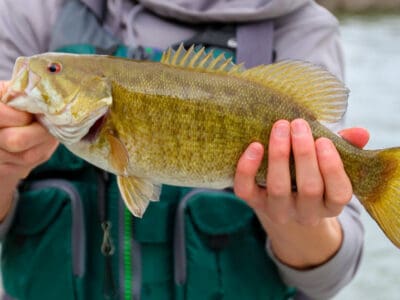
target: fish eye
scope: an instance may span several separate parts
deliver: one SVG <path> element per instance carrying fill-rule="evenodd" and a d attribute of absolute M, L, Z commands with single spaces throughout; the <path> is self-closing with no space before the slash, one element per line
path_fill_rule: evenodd
<path fill-rule="evenodd" d="M 62 69 L 62 68 L 61 64 L 57 63 L 54 62 L 54 63 L 49 64 L 47 68 L 48 72 L 53 73 L 53 74 L 60 73 Z"/>

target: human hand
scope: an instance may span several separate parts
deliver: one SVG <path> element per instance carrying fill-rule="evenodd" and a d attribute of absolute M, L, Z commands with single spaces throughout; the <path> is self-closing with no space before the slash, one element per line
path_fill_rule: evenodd
<path fill-rule="evenodd" d="M 0 102 L 0 178 L 6 178 L 17 181 L 27 176 L 32 169 L 47 160 L 54 151 L 58 144 L 55 138 L 50 135 L 46 129 L 36 122 L 31 114 L 24 112 L 18 111 Z M 8 82 L 0 82 L 0 98 L 4 95 L 8 87 Z"/>
<path fill-rule="evenodd" d="M 314 141 L 308 124 L 303 120 L 299 119 L 291 122 L 281 120 L 275 123 L 269 141 L 268 157 L 267 188 L 259 187 L 254 180 L 263 156 L 263 146 L 258 143 L 252 143 L 247 149 L 238 162 L 234 185 L 235 193 L 252 207 L 268 235 L 275 254 L 286 264 L 299 268 L 305 268 L 323 263 L 331 257 L 339 248 L 342 240 L 341 228 L 336 218 L 351 199 L 352 195 L 351 183 L 344 170 L 342 162 L 338 153 L 332 142 L 326 138 L 320 138 Z M 342 130 L 341 135 L 350 142 L 360 147 L 365 145 L 369 137 L 367 132 L 360 128 Z M 289 165 L 289 158 L 292 150 L 295 161 L 297 191 L 293 193 Z"/>
<path fill-rule="evenodd" d="M 32 115 L 25 112 L 18 111 L 0 102 L 0 179 L 2 191 L 5 189 L 14 189 L 19 180 L 27 176 L 32 169 L 47 160 L 54 151 L 58 144 L 54 137 L 51 136 L 46 129 L 42 127 L 39 123 L 35 121 Z M 10 82 L 0 81 L 0 98 L 5 94 Z"/>

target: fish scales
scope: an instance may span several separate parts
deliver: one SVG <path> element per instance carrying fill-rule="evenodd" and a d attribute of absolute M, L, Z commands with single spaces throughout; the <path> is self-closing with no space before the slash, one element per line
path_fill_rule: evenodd
<path fill-rule="evenodd" d="M 212 188 L 222 188 L 232 186 L 237 160 L 251 142 L 258 141 L 264 145 L 266 152 L 256 181 L 265 185 L 269 134 L 275 121 L 282 119 L 290 120 L 302 118 L 309 122 L 314 138 L 325 137 L 331 139 L 340 153 L 346 172 L 352 183 L 354 193 L 385 233 L 396 246 L 400 247 L 400 148 L 372 150 L 361 150 L 351 145 L 329 130 L 320 123 L 338 122 L 347 108 L 348 89 L 340 81 L 323 68 L 301 61 L 285 61 L 266 66 L 260 66 L 247 70 L 222 56 L 214 58 L 212 53 L 180 48 L 176 50 L 168 49 L 164 54 L 161 63 L 135 61 L 105 56 L 90 56 L 47 53 L 27 58 L 20 58 L 16 61 L 11 86 L 2 101 L 15 108 L 33 113 L 42 124 L 72 152 L 93 164 L 117 175 L 120 192 L 128 208 L 137 216 L 142 216 L 149 202 L 158 200 L 162 184 Z"/>
<path fill-rule="evenodd" d="M 141 176 L 153 178 L 157 181 L 166 183 L 185 182 L 189 185 L 200 186 L 219 180 L 223 175 L 225 187 L 227 181 L 232 179 L 238 158 L 248 144 L 253 141 L 262 141 L 266 146 L 270 129 L 266 124 L 271 124 L 280 117 L 294 118 L 294 114 L 290 115 L 289 107 L 281 105 L 281 110 L 271 117 L 268 107 L 274 107 L 278 95 L 271 93 L 266 95 L 264 87 L 253 82 L 239 80 L 233 77 L 228 80 L 219 74 L 193 73 L 183 69 L 172 69 L 162 65 L 151 64 L 121 80 L 110 75 L 113 86 L 113 105 L 105 128 L 114 126 L 121 141 L 126 145 L 131 161 L 136 163 L 132 166 L 132 172 Z M 254 105 L 247 105 L 249 96 L 254 100 Z M 171 182 L 171 171 L 179 177 Z M 135 65 L 124 64 L 125 68 L 135 69 Z M 149 82 L 153 88 L 151 93 L 147 91 Z M 130 77 L 137 77 L 142 79 L 136 82 Z M 256 103 L 263 103 L 263 109 Z"/>

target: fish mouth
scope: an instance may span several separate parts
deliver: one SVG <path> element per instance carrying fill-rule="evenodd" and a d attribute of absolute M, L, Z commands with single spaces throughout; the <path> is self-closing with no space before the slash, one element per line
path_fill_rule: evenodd
<path fill-rule="evenodd" d="M 108 112 L 106 112 L 106 113 L 99 117 L 89 129 L 89 130 L 86 135 L 82 137 L 81 141 L 87 142 L 91 142 L 90 143 L 97 139 L 98 136 L 100 132 L 104 125 L 107 118 Z"/>
<path fill-rule="evenodd" d="M 17 99 L 26 98 L 32 92 L 39 83 L 41 79 L 40 76 L 29 69 L 29 60 L 25 57 L 20 57 L 16 61 L 11 82 L 9 87 L 6 92 L 1 99 L 2 103 L 7 103 L 11 106 L 18 109 L 19 102 L 22 102 Z M 28 111 L 35 114 L 34 111 Z"/>

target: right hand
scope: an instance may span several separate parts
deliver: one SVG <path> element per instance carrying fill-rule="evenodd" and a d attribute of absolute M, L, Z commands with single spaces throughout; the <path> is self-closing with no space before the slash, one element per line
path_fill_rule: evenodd
<path fill-rule="evenodd" d="M 14 189 L 20 179 L 25 178 L 30 172 L 34 168 L 40 164 L 48 160 L 57 147 L 58 143 L 56 139 L 50 135 L 48 131 L 35 120 L 33 115 L 25 112 L 18 111 L 0 102 L 0 179 L 3 183 L 7 182 L 9 187 Z M 0 81 L 0 98 L 4 95 L 10 83 L 5 81 Z"/>

